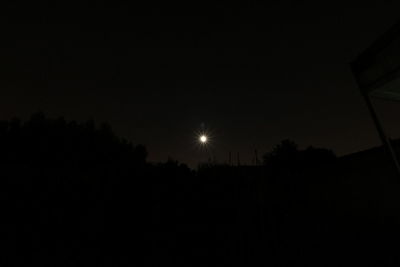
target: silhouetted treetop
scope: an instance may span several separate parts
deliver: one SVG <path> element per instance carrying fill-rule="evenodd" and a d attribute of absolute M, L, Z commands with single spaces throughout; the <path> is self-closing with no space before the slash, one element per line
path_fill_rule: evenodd
<path fill-rule="evenodd" d="M 274 164 L 277 162 L 290 162 L 296 160 L 296 156 L 297 157 L 299 152 L 297 144 L 290 140 L 286 139 L 282 141 L 281 142 L 281 143 L 274 147 L 272 151 L 268 153 L 266 153 L 263 157 L 265 165 L 266 164 Z"/>
<path fill-rule="evenodd" d="M 276 146 L 271 152 L 267 153 L 263 156 L 264 164 L 270 167 L 277 168 L 283 168 L 288 169 L 299 168 L 316 167 L 316 166 L 334 161 L 336 158 L 335 154 L 331 150 L 323 148 L 315 148 L 310 146 L 304 150 L 299 150 L 298 145 L 294 142 L 290 140 L 286 139 Z"/>
<path fill-rule="evenodd" d="M 42 113 L 37 113 L 32 115 L 30 119 L 24 122 L 17 119 L 0 122 L 0 157 L 2 162 L 23 163 L 35 162 L 37 164 L 41 163 L 46 164 L 83 163 L 87 164 L 94 163 L 99 163 L 129 161 L 132 163 L 144 163 L 147 156 L 147 152 L 145 147 L 141 145 L 135 146 L 123 139 L 116 136 L 108 124 L 102 124 L 97 128 L 92 120 L 83 123 L 79 123 L 75 121 L 67 121 L 63 118 L 52 119 L 48 118 Z"/>

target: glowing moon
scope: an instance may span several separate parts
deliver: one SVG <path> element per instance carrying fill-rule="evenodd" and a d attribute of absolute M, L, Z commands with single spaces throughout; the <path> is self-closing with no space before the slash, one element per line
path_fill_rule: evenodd
<path fill-rule="evenodd" d="M 207 143 L 208 139 L 206 135 L 201 135 L 199 139 L 199 141 L 203 144 Z"/>

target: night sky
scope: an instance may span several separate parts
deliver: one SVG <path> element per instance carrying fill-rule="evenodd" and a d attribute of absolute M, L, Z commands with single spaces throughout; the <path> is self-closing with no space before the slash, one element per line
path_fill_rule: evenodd
<path fill-rule="evenodd" d="M 332 148 L 339 156 L 380 144 L 378 137 L 351 73 L 349 63 L 400 18 L 400 1 L 378 1 L 244 1 L 239 6 L 230 3 L 206 5 L 201 2 L 179 5 L 166 0 L 164 4 L 152 3 L 138 5 L 131 1 L 124 4 L 98 2 L 94 5 L 83 4 L 73 5 L 27 3 L 5 4 L 0 8 L 1 26 L 0 119 L 8 119 L 15 116 L 25 119 L 38 110 L 52 117 L 62 116 L 79 121 L 93 119 L 97 122 L 109 122 L 117 134 L 135 143 L 146 144 L 150 161 L 165 161 L 168 156 L 191 165 L 205 158 L 204 152 L 198 149 L 196 135 L 203 123 L 212 135 L 212 148 L 218 161 L 227 161 L 228 151 L 240 152 L 242 162 L 249 164 L 255 148 L 264 153 L 283 139 L 290 138 L 302 147 L 310 145 Z M 400 111 L 400 103 L 375 101 L 388 133 L 393 137 L 400 137 L 400 128 L 397 115 Z"/>

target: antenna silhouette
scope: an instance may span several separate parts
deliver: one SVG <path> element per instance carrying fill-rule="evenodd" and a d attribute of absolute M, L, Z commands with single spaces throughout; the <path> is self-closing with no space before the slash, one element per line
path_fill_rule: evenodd
<path fill-rule="evenodd" d="M 255 165 L 258 166 L 259 165 L 258 152 L 256 148 L 254 152 L 255 152 Z"/>

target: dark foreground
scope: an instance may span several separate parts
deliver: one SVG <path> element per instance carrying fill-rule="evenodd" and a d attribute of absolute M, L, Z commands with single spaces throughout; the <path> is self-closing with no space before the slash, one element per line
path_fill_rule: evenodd
<path fill-rule="evenodd" d="M 80 125 L 59 120 L 47 121 L 39 116 L 24 124 L 14 121 L 0 124 L 0 155 L 1 266 L 269 266 L 397 266 L 400 235 L 399 219 L 400 205 L 400 189 L 399 182 L 383 152 L 379 149 L 338 159 L 327 156 L 324 151 L 293 152 L 290 157 L 273 154 L 265 166 L 253 167 L 206 166 L 195 172 L 173 161 L 156 165 L 145 163 L 146 153 L 143 147 L 131 145 L 115 137 L 106 126 L 98 130 L 91 124 Z"/>
<path fill-rule="evenodd" d="M 118 179 L 107 180 L 104 176 L 115 171 L 106 166 L 93 170 L 86 170 L 79 175 L 80 183 L 68 179 L 68 170 L 49 168 L 45 170 L 19 166 L 2 167 L 4 171 L 13 173 L 3 177 L 1 188 L 1 205 L 2 215 L 1 226 L 3 250 L 2 262 L 3 266 L 26 266 L 30 265 L 51 266 L 117 266 L 136 263 L 142 266 L 163 266 L 168 263 L 177 266 L 288 266 L 333 266 L 352 264 L 368 266 L 395 266 L 397 261 L 399 236 L 397 186 L 388 188 L 342 183 L 322 184 L 318 182 L 311 185 L 269 184 L 260 176 L 248 177 L 238 169 L 228 168 L 221 170 L 211 169 L 204 173 L 195 174 L 184 168 L 167 164 L 161 167 L 143 167 L 130 172 L 114 173 Z"/>

